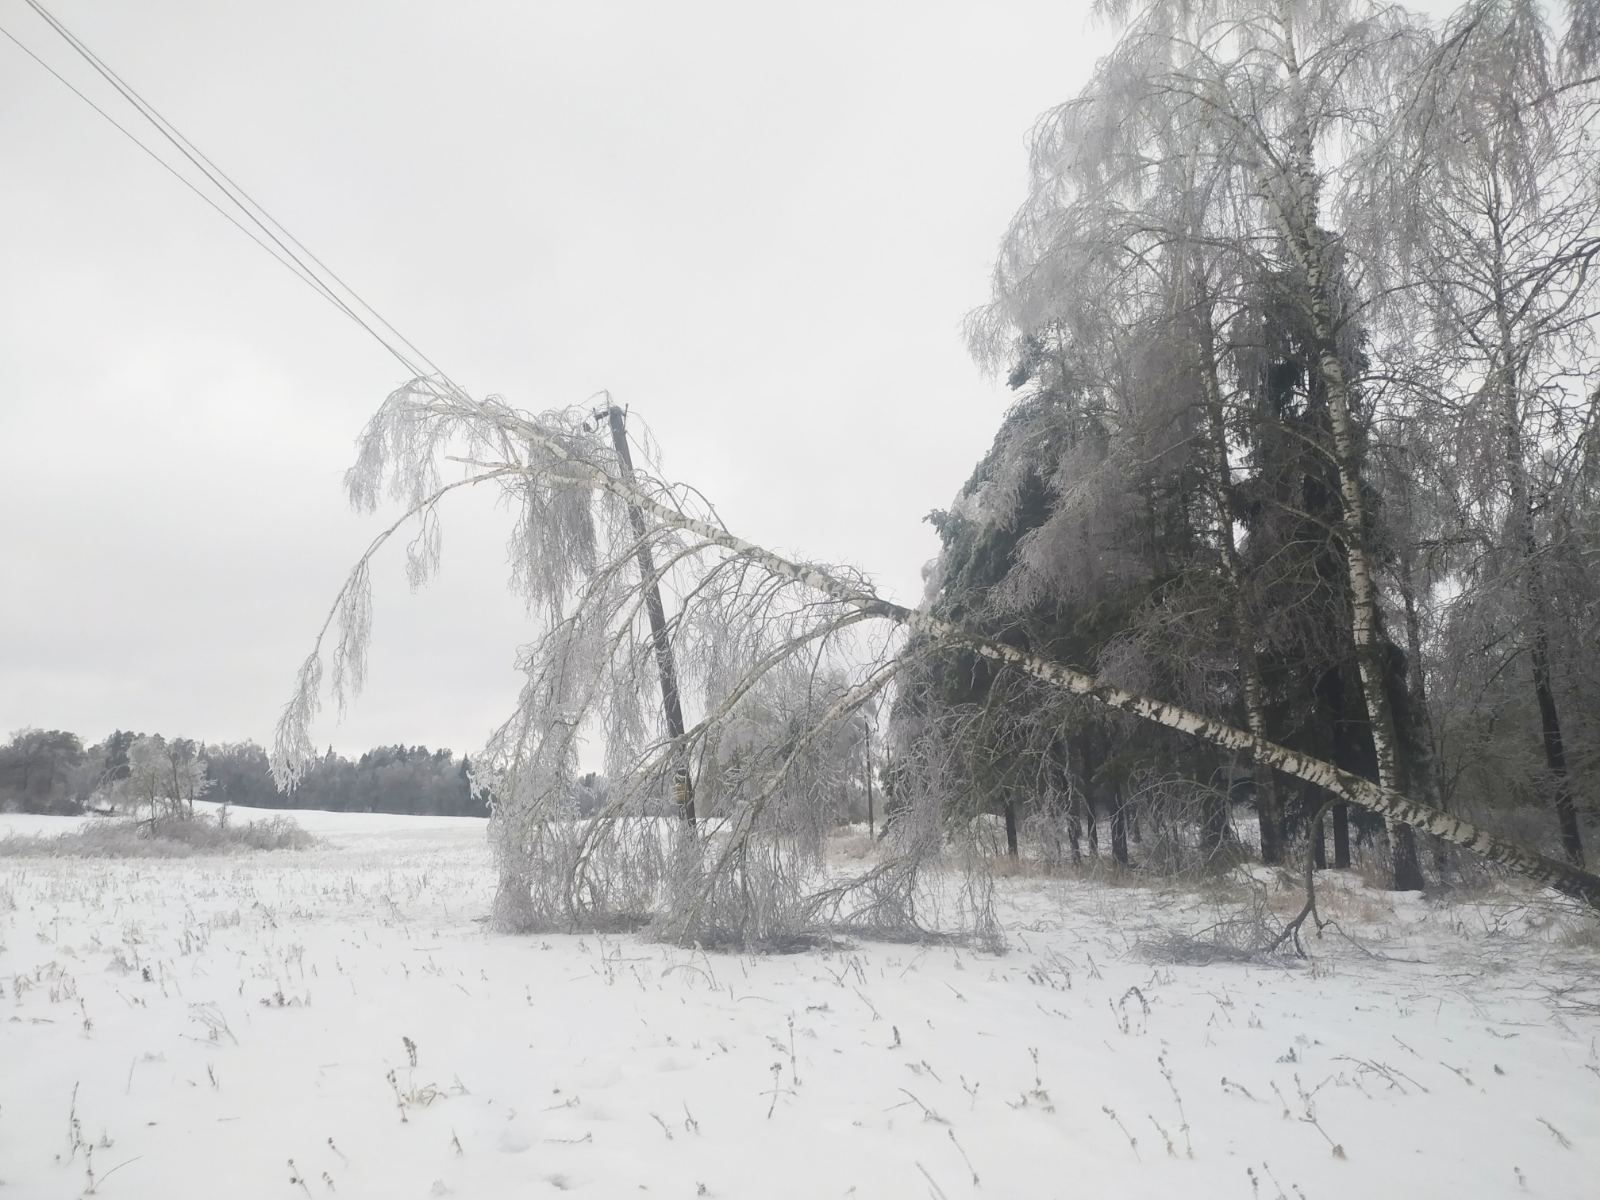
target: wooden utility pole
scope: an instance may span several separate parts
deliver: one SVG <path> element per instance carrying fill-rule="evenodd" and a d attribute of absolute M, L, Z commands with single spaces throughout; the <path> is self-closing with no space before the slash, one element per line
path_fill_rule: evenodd
<path fill-rule="evenodd" d="M 630 501 L 628 507 L 630 522 L 638 544 L 637 557 L 646 594 L 646 606 L 661 685 L 664 716 L 669 736 L 680 743 L 685 731 L 676 666 L 652 554 L 646 537 L 647 529 L 643 513 L 638 504 Z M 607 413 L 623 484 L 630 491 L 638 490 L 627 439 L 624 409 L 612 404 Z M 682 819 L 692 824 L 696 818 L 686 750 L 680 745 L 675 755 L 673 791 Z"/>
<path fill-rule="evenodd" d="M 865 765 L 866 803 L 869 828 L 869 842 L 875 838 L 873 800 L 873 777 L 870 736 L 869 732 L 865 754 Z"/>

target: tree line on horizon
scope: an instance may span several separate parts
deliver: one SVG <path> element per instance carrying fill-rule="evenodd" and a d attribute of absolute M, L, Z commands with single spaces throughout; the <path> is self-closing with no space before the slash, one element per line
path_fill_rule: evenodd
<path fill-rule="evenodd" d="M 279 791 L 273 781 L 266 751 L 253 741 L 210 744 L 119 729 L 89 746 L 75 732 L 28 728 L 15 732 L 0 749 L 0 809 L 65 815 L 107 809 L 129 799 L 130 753 L 138 743 L 146 743 L 173 766 L 197 780 L 191 791 L 206 800 L 235 807 L 487 817 L 486 801 L 473 795 L 470 780 L 471 763 L 468 755 L 457 757 L 449 750 L 399 744 L 374 747 L 352 761 L 329 747 L 289 795 Z"/>

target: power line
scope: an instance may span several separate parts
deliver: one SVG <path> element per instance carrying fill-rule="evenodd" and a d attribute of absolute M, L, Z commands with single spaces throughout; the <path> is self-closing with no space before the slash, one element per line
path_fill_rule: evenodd
<path fill-rule="evenodd" d="M 130 131 L 125 128 L 8 32 L 8 37 L 95 110 L 276 259 L 367 332 L 414 376 L 424 376 L 418 361 L 457 394 L 466 394 L 424 353 L 242 188 L 37 0 L 26 0 L 30 8 L 197 169 L 266 239 L 248 229 Z M 334 283 L 415 356 L 414 360 L 374 328 L 353 306 L 333 289 Z"/>
<path fill-rule="evenodd" d="M 253 241 L 304 282 L 316 288 L 316 282 L 303 274 L 293 261 L 278 254 L 270 245 L 197 187 L 194 183 L 157 154 L 130 131 L 1 25 L 0 34 L 7 38 L 47 72 L 53 76 L 160 166 L 242 233 Z"/>
<path fill-rule="evenodd" d="M 315 288 L 344 313 L 364 328 L 414 374 L 420 374 L 415 365 L 366 323 L 325 281 L 318 277 L 272 229 L 219 179 L 176 134 L 176 130 L 151 106 L 37 0 L 26 0 L 29 6 L 81 57 L 164 137 L 285 255 L 294 260 L 312 281 Z"/>
<path fill-rule="evenodd" d="M 436 374 L 442 374 L 437 366 L 278 221 L 242 187 L 233 180 L 140 94 L 37 0 L 25 1 L 157 128 L 172 143 L 279 245 L 283 245 L 267 226 L 275 228 L 302 252 Z"/>

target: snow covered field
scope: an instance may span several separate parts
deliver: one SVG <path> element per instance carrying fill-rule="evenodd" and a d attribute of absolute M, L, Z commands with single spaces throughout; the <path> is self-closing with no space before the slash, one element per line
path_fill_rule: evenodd
<path fill-rule="evenodd" d="M 458 819 L 297 813 L 324 842 L 313 851 L 142 861 L 0 858 L 0 1198 L 433 1197 L 586 1196 L 747 1197 L 1235 1197 L 1239 1200 L 1600 1195 L 1600 938 L 1513 894 L 1441 905 L 1369 891 L 1350 878 L 1331 888 L 1326 906 L 1368 949 L 1329 934 L 1308 966 L 1152 962 L 1139 944 L 1217 920 L 1213 904 L 1195 896 L 1073 881 L 1007 880 L 1001 884 L 1012 949 L 999 957 L 959 948 L 865 944 L 763 959 L 701 953 L 626 937 L 493 935 L 482 922 L 493 886 L 483 823 Z M 70 829 L 70 819 L 0 817 L 0 834 Z M 1288 888 L 1273 903 L 1294 911 Z"/>

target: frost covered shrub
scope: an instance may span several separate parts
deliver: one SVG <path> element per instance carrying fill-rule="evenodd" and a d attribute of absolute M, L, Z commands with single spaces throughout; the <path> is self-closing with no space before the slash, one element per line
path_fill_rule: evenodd
<path fill-rule="evenodd" d="M 230 826 L 221 831 L 226 839 L 231 839 L 232 843 L 241 847 L 256 850 L 295 850 L 306 849 L 316 844 L 316 838 L 300 826 L 291 817 L 275 816 L 261 821 L 251 821 L 238 826 Z"/>
<path fill-rule="evenodd" d="M 192 820 L 168 820 L 155 823 L 120 819 L 96 819 L 73 831 L 53 836 L 11 836 L 0 840 L 0 857 L 176 858 L 252 850 L 299 850 L 315 845 L 314 837 L 289 818 L 276 816 L 266 820 L 223 827 L 208 818 L 199 815 Z"/>

